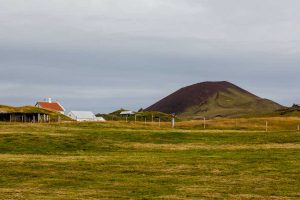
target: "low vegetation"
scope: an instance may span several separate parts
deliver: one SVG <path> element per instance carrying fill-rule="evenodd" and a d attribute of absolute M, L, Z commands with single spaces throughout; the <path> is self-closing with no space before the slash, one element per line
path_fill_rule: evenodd
<path fill-rule="evenodd" d="M 246 119 L 239 119 L 239 126 L 234 125 L 236 119 L 228 119 L 208 120 L 206 128 L 212 130 L 203 130 L 202 121 L 182 122 L 177 123 L 177 128 L 170 130 L 170 123 L 162 123 L 160 128 L 155 122 L 146 124 L 130 122 L 86 123 L 40 124 L 0 123 L 0 199 L 153 199 L 300 199 L 300 135 L 296 130 L 284 131 L 279 131 L 298 124 L 299 118 L 280 118 Z M 263 123 L 267 119 L 272 125 L 268 133 L 263 130 L 263 125 L 251 130 L 245 124 Z"/>
<path fill-rule="evenodd" d="M 160 122 L 158 121 L 164 122 L 168 122 L 170 121 L 172 117 L 171 114 L 168 114 L 160 112 L 153 111 L 151 112 L 144 111 L 136 112 L 135 115 L 125 116 L 121 116 L 120 113 L 125 110 L 121 109 L 119 110 L 118 110 L 109 114 L 97 114 L 96 116 L 105 118 L 106 120 L 113 121 L 128 121 L 147 122 Z M 176 119 L 179 121 L 179 120 L 177 117 Z"/>

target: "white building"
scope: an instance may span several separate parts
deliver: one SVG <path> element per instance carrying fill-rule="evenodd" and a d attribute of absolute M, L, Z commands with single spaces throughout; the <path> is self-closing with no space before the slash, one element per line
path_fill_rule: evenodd
<path fill-rule="evenodd" d="M 95 122 L 100 121 L 98 122 L 102 121 L 101 122 L 107 121 L 102 117 L 97 117 L 90 111 L 72 111 L 67 115 L 71 118 L 79 122 Z"/>
<path fill-rule="evenodd" d="M 122 116 L 128 116 L 133 115 L 136 113 L 133 111 L 123 111 L 119 114 Z"/>

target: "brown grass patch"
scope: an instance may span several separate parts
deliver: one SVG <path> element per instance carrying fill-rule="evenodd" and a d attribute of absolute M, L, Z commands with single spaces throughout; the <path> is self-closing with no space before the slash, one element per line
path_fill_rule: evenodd
<path fill-rule="evenodd" d="M 113 157 L 101 156 L 92 156 L 94 155 L 88 156 L 74 156 L 54 155 L 42 155 L 22 154 L 23 155 L 16 154 L 0 154 L 0 161 L 4 161 L 21 162 L 29 161 L 55 162 L 65 163 L 70 162 L 87 161 L 91 161 L 91 160 L 96 162 L 99 161 L 106 161 L 112 159 L 113 159 Z"/>
<path fill-rule="evenodd" d="M 240 194 L 238 195 L 229 195 L 230 197 L 230 199 L 239 200 L 246 200 L 250 199 L 263 200 L 267 199 L 270 200 L 276 200 L 291 199 L 291 198 L 286 197 L 270 196 L 266 196 L 251 194 Z"/>
<path fill-rule="evenodd" d="M 202 143 L 198 143 L 194 144 L 195 143 L 181 144 L 164 144 L 144 143 L 120 143 L 116 146 L 123 148 L 145 149 L 150 150 L 161 150 L 178 151 L 203 149 L 206 150 L 236 150 L 251 149 L 255 150 L 262 149 L 300 149 L 300 144 L 288 143 L 280 144 L 276 143 L 264 144 L 239 144 L 235 145 L 231 144 L 213 145 L 210 145 Z"/>

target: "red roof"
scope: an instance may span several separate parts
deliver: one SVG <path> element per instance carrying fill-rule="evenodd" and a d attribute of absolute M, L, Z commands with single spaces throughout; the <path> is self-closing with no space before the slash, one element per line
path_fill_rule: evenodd
<path fill-rule="evenodd" d="M 65 111 L 65 109 L 57 102 L 51 102 L 53 103 L 45 102 L 37 102 L 37 104 L 35 104 L 42 108 L 51 110 L 56 111 Z"/>

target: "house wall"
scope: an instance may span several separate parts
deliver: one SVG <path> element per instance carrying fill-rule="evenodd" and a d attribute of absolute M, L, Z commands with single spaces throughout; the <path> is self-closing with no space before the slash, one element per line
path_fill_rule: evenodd
<path fill-rule="evenodd" d="M 69 117 L 74 120 L 77 120 L 76 116 L 72 113 L 69 113 L 68 116 Z"/>

